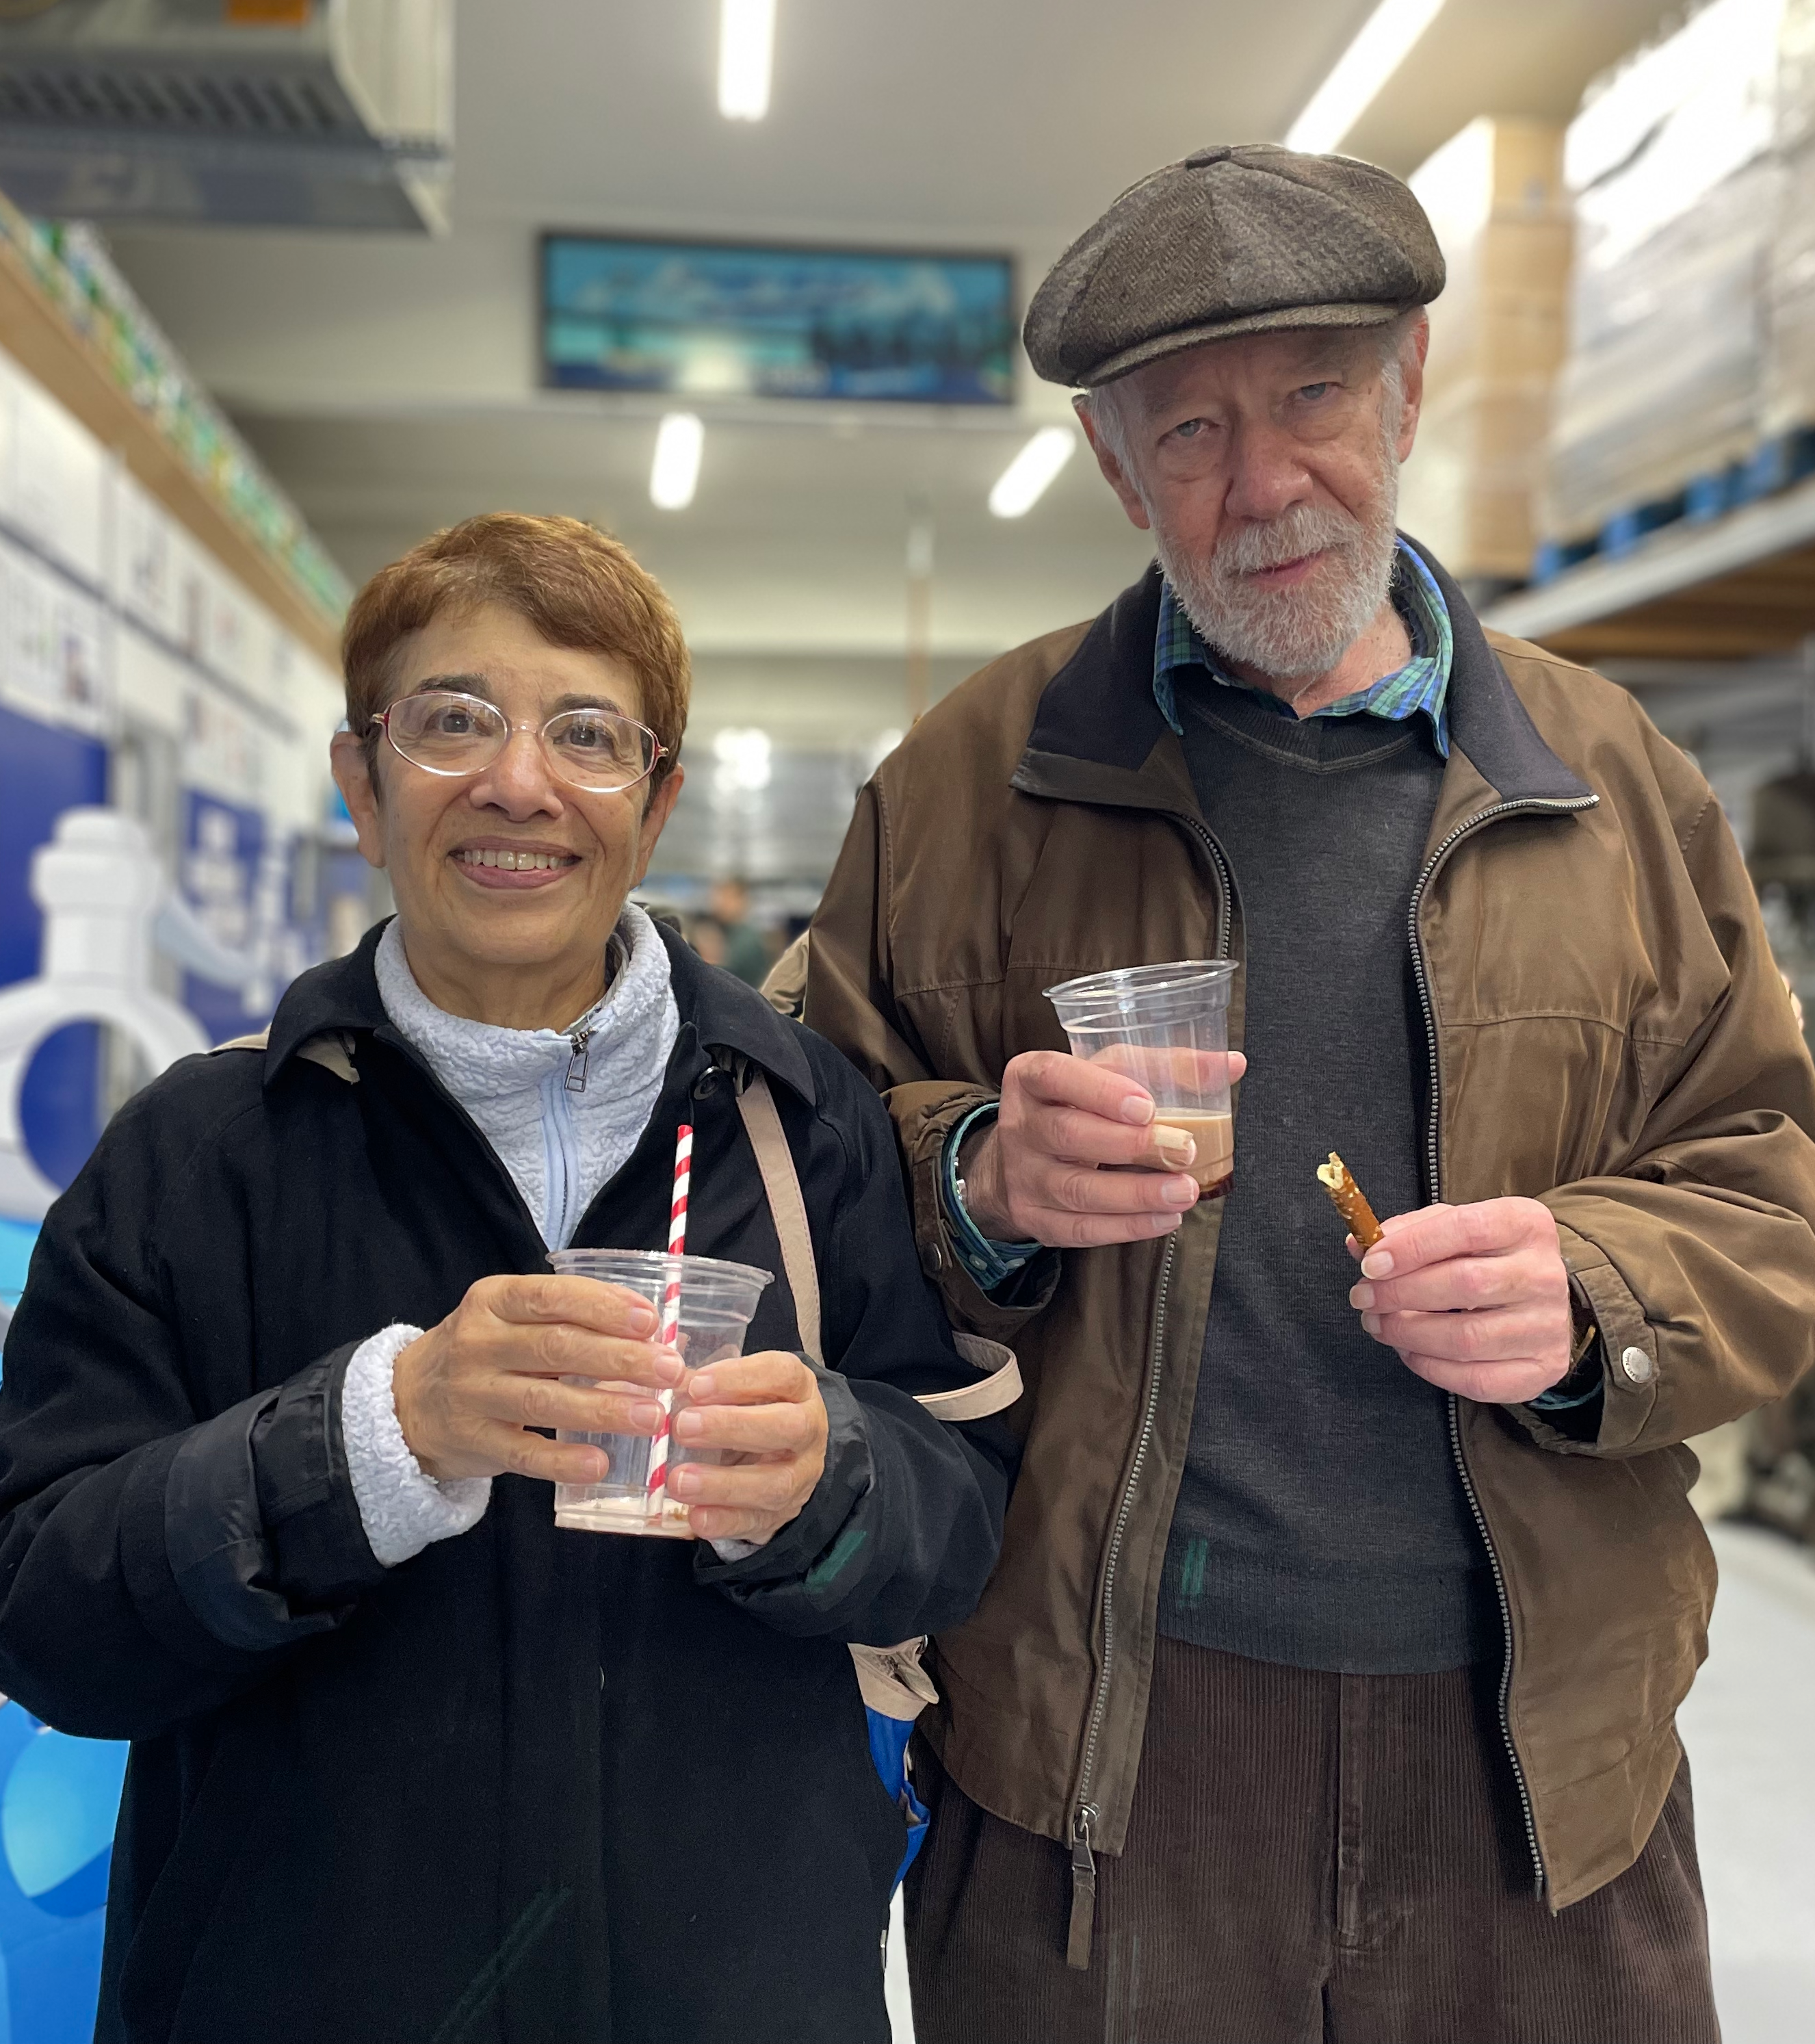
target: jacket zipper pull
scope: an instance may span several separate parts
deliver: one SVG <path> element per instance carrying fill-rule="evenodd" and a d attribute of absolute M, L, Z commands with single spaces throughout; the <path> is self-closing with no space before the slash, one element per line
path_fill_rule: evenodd
<path fill-rule="evenodd" d="M 592 1032 L 589 1029 L 576 1029 L 570 1037 L 572 1055 L 564 1083 L 565 1089 L 571 1093 L 584 1093 L 586 1086 L 589 1056 L 588 1045 Z"/>
<path fill-rule="evenodd" d="M 1095 1812 L 1091 1805 L 1084 1804 L 1074 1816 L 1071 1848 L 1072 1897 L 1066 1956 L 1067 1967 L 1073 1970 L 1088 1971 L 1096 1895 L 1096 1869 L 1092 1846 L 1092 1831 Z"/>

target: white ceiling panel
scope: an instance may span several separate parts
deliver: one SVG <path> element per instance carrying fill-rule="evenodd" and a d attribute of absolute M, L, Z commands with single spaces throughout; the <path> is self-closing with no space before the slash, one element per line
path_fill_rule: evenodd
<path fill-rule="evenodd" d="M 438 524 L 496 505 L 569 510 L 619 531 L 673 591 L 701 661 L 700 715 L 711 717 L 714 674 L 781 690 L 791 657 L 822 678 L 838 671 L 838 732 L 899 721 L 908 525 L 930 516 L 937 532 L 931 643 L 946 674 L 1099 607 L 1147 558 L 1084 452 L 1023 520 L 997 521 L 984 508 L 990 484 L 1035 425 L 1068 417 L 1066 398 L 1026 375 L 1011 415 L 702 405 L 707 441 L 697 498 L 684 513 L 655 512 L 646 485 L 658 406 L 536 390 L 535 236 L 548 226 L 1005 250 L 1018 259 L 1023 298 L 1061 248 L 1133 179 L 1203 142 L 1279 135 L 1364 17 L 1373 0 L 1120 0 L 1112 9 L 1079 0 L 780 0 L 772 103 L 766 121 L 727 123 L 716 109 L 716 0 L 470 0 L 459 8 L 454 232 L 444 240 L 146 229 L 116 236 L 121 263 L 202 377 L 224 397 L 350 573 L 359 578 Z M 1648 0 L 1452 0 L 1350 143 L 1402 171 L 1479 112 L 1567 113 L 1587 76 L 1650 29 L 1665 9 Z M 796 722 L 810 717 L 812 689 L 788 696 Z"/>

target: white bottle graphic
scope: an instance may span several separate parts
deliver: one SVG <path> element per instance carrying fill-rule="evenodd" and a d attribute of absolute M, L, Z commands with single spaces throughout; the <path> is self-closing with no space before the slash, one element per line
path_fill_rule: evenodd
<path fill-rule="evenodd" d="M 33 855 L 29 888 L 45 919 L 38 977 L 0 989 L 0 1212 L 21 1220 L 41 1219 L 59 1191 L 37 1169 L 25 1146 L 20 1112 L 24 1077 L 33 1055 L 48 1035 L 71 1023 L 89 1021 L 111 1024 L 137 1044 L 155 1076 L 181 1057 L 209 1050 L 209 1039 L 193 1016 L 150 983 L 155 926 L 166 903 L 167 882 L 141 824 L 113 809 L 78 806 L 60 815 L 52 838 Z"/>

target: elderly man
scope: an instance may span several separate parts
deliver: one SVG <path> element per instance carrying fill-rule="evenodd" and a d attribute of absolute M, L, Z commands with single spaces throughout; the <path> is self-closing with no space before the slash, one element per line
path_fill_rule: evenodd
<path fill-rule="evenodd" d="M 1026 340 L 1039 373 L 1070 386 L 1103 473 L 1158 563 L 1099 617 L 1009 653 L 928 714 L 866 789 L 811 943 L 806 1012 L 887 1094 L 911 1185 L 921 1255 L 961 1324 L 1015 1342 L 1027 1381 L 1025 1458 L 999 1567 L 977 1615 L 938 1642 L 942 1698 L 920 1775 L 935 1819 L 911 1897 L 911 1954 L 922 2043 L 1712 2044 L 1716 2037 L 1686 1774 L 1672 1719 L 1703 1651 L 1714 1569 L 1686 1494 L 1696 1466 L 1683 1442 L 1783 1389 L 1809 1362 L 1815 1302 L 1815 1082 L 1729 829 L 1704 780 L 1616 686 L 1482 627 L 1438 563 L 1395 530 L 1396 469 L 1412 448 L 1440 252 L 1411 194 L 1370 166 L 1264 147 L 1214 147 L 1135 186 L 1062 257 L 1032 302 Z M 1137 1084 L 1069 1055 L 1043 989 L 1093 970 L 1218 955 L 1238 959 L 1233 1039 L 1245 1051 L 1233 1189 L 1207 1201 Z M 1389 1220 L 1357 1270 L 1313 1172 L 1335 1147 Z"/>

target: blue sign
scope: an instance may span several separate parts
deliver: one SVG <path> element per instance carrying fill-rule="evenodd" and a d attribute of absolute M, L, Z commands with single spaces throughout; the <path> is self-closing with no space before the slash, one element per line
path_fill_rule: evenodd
<path fill-rule="evenodd" d="M 541 316 L 544 381 L 553 387 L 673 393 L 676 394 L 1005 405 L 1013 402 L 1013 266 L 1006 256 L 711 244 L 551 233 L 543 239 Z"/>

